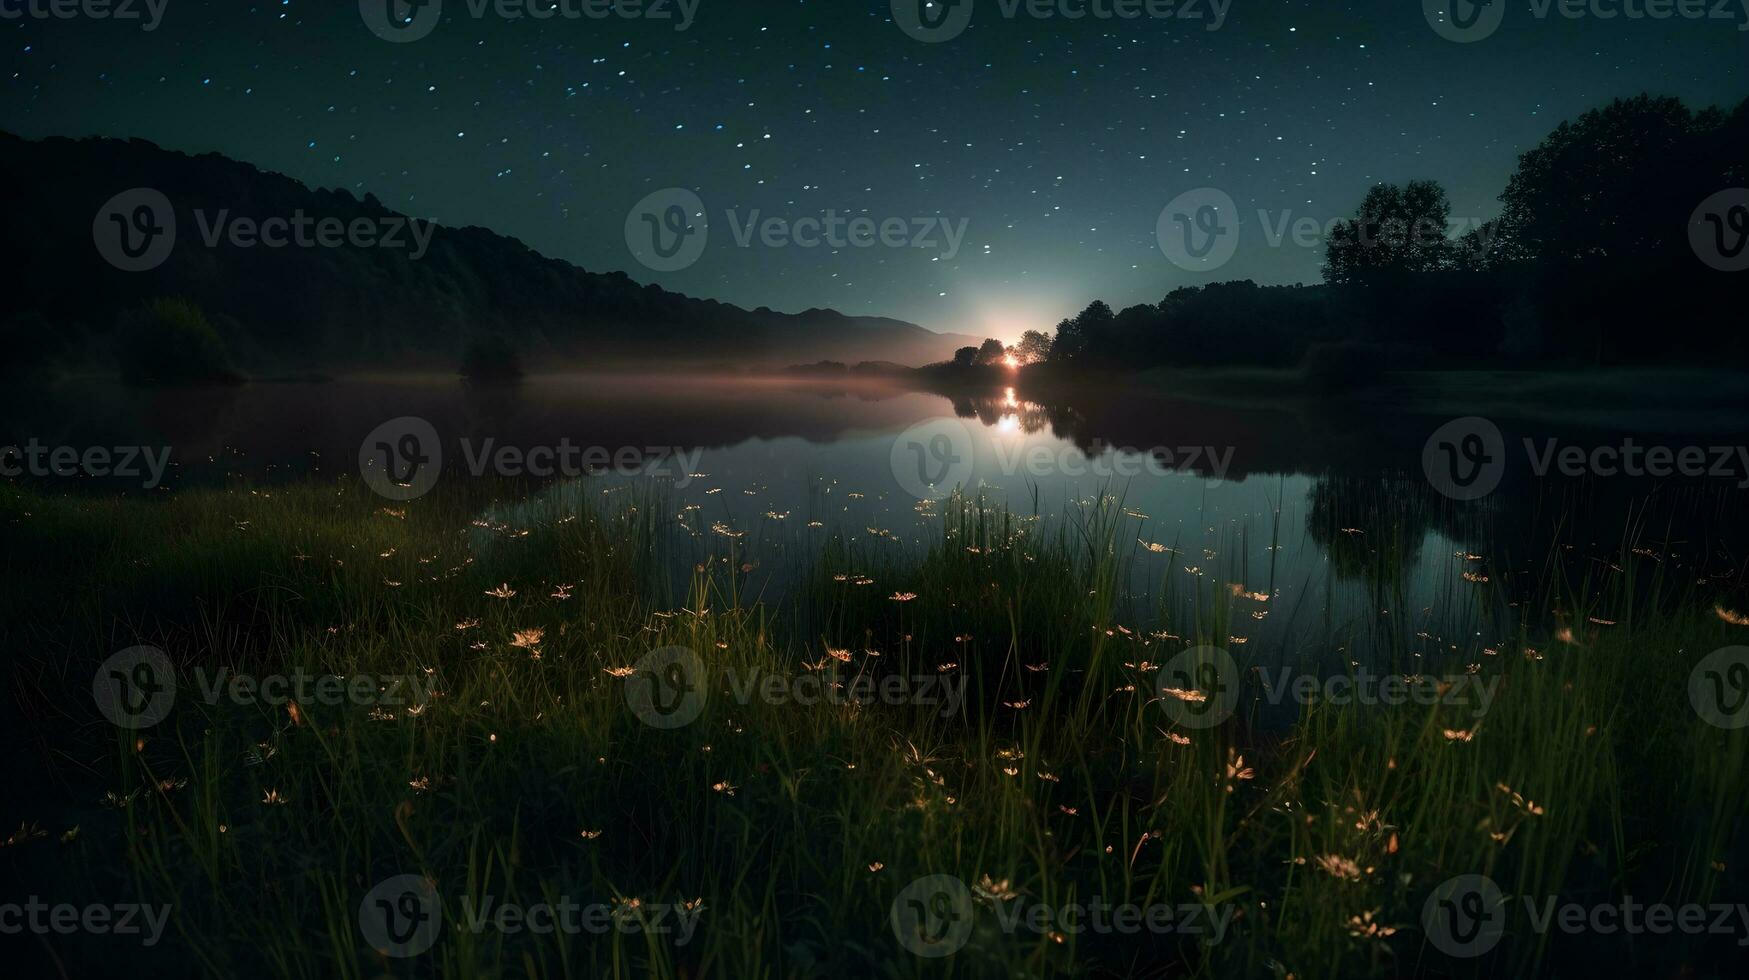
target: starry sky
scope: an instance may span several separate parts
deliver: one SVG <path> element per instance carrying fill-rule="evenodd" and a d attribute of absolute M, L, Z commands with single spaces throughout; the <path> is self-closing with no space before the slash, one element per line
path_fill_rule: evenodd
<path fill-rule="evenodd" d="M 449 0 L 427 37 L 394 44 L 372 33 L 354 0 L 167 0 L 155 30 L 138 21 L 31 17 L 25 0 L 0 0 L 0 127 L 24 136 L 137 136 L 186 152 L 214 151 L 321 186 L 375 193 L 388 206 L 450 225 L 482 225 L 594 271 L 614 270 L 696 296 L 791 311 L 820 306 L 1012 340 L 1025 328 L 1047 329 L 1097 297 L 1118 306 L 1157 301 L 1174 287 L 1225 278 L 1284 284 L 1317 280 L 1322 249 L 1270 244 L 1255 213 L 1323 222 L 1351 213 L 1370 183 L 1432 177 L 1447 186 L 1455 218 L 1491 218 L 1516 157 L 1561 121 L 1618 96 L 1650 91 L 1701 104 L 1734 104 L 1749 94 L 1749 36 L 1736 21 L 1534 17 L 1526 0 L 1509 1 L 1498 31 L 1471 44 L 1441 38 L 1415 0 L 1232 0 L 1217 31 L 1213 0 L 1179 0 L 1181 17 L 1128 19 L 1004 16 L 1003 0 L 975 0 L 968 26 L 952 40 L 925 44 L 899 28 L 888 0 L 697 0 L 690 25 L 674 4 L 667 18 L 505 17 L 481 0 Z M 739 247 L 725 217 L 816 217 L 838 215 L 966 222 L 958 254 L 937 247 Z M 1198 187 L 1217 187 L 1235 200 L 1242 230 L 1237 254 L 1215 273 L 1187 271 L 1168 261 L 1155 236 L 1162 207 Z M 649 194 L 673 186 L 696 192 L 708 212 L 710 242 L 694 265 L 667 273 L 641 266 L 626 242 L 627 211 Z M 513 12 L 561 2 L 574 13 L 583 0 L 504 0 Z"/>

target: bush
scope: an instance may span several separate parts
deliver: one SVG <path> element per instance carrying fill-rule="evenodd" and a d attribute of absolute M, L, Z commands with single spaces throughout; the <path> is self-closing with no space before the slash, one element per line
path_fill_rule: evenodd
<path fill-rule="evenodd" d="M 123 315 L 118 324 L 116 347 L 118 364 L 123 380 L 135 384 L 225 384 L 241 382 L 242 376 L 232 365 L 223 340 L 202 309 L 191 301 L 180 298 L 159 298 L 150 302 L 141 310 Z"/>

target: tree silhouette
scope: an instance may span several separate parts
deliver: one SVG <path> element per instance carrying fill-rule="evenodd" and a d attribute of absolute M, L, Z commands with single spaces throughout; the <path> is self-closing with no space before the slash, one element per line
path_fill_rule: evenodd
<path fill-rule="evenodd" d="M 1375 186 L 1366 193 L 1355 216 L 1335 227 L 1326 249 L 1323 286 L 1262 286 L 1247 280 L 1175 288 L 1157 305 L 1139 304 L 1116 313 L 1099 301 L 1057 326 L 1048 364 L 1105 370 L 1224 365 L 1295 367 L 1305 380 L 1347 391 L 1389 371 L 1430 366 L 1688 363 L 1734 363 L 1749 357 L 1749 338 L 1722 312 L 1737 307 L 1741 288 L 1696 257 L 1688 226 L 1699 204 L 1725 189 L 1749 184 L 1749 100 L 1728 113 L 1713 109 L 1691 111 L 1675 100 L 1643 96 L 1614 102 L 1560 126 L 1522 159 L 1503 196 L 1504 213 L 1451 240 L 1451 208 L 1444 189 L 1433 180 Z M 1648 329 L 1675 321 L 1683 330 Z"/>
<path fill-rule="evenodd" d="M 1051 360 L 1057 363 L 1074 363 L 1085 349 L 1087 345 L 1087 338 L 1074 319 L 1063 319 L 1057 326 L 1053 338 Z"/>
<path fill-rule="evenodd" d="M 1026 330 L 1012 351 L 1021 364 L 1028 364 L 1046 361 L 1050 357 L 1052 346 L 1051 336 L 1036 330 Z"/>
<path fill-rule="evenodd" d="M 1096 299 L 1074 318 L 1060 322 L 1052 348 L 1053 360 L 1064 362 L 1083 360 L 1091 352 L 1107 349 L 1110 344 L 1115 316 L 1109 305 Z"/>
<path fill-rule="evenodd" d="M 1507 272 L 1507 349 L 1591 363 L 1640 363 L 1652 358 L 1699 357 L 1713 362 L 1745 351 L 1744 337 L 1717 313 L 1737 302 L 1728 280 L 1699 263 L 1689 241 L 1688 222 L 1697 205 L 1717 192 L 1740 184 L 1749 167 L 1749 102 L 1728 114 L 1716 109 L 1691 110 L 1675 99 L 1642 95 L 1618 100 L 1562 124 L 1523 156 L 1501 197 L 1503 209 L 1493 248 L 1493 267 Z M 1685 330 L 1647 330 L 1649 323 L 1683 322 Z"/>
<path fill-rule="evenodd" d="M 1563 122 L 1538 145 L 1523 155 L 1501 198 L 1500 240 L 1531 261 L 1565 262 L 1626 257 L 1648 257 L 1687 247 L 1682 219 L 1710 192 L 1724 188 L 1730 164 L 1749 158 L 1749 146 L 1738 145 L 1734 151 L 1707 137 L 1723 129 L 1727 118 L 1715 108 L 1692 112 L 1677 99 L 1640 96 L 1585 113 L 1573 122 Z"/>
<path fill-rule="evenodd" d="M 1444 189 L 1435 181 L 1412 181 L 1401 187 L 1382 183 L 1368 190 L 1356 217 L 1334 226 L 1326 250 L 1324 281 L 1335 284 L 1378 284 L 1411 274 L 1440 271 L 1449 267 L 1453 246 L 1446 236 L 1451 212 Z"/>

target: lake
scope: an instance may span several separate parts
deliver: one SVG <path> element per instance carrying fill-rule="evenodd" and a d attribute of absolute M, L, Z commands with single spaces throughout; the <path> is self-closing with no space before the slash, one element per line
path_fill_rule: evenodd
<path fill-rule="evenodd" d="M 1601 588 L 1630 551 L 1651 557 L 1671 582 L 1728 597 L 1741 584 L 1743 470 L 1730 448 L 1746 444 L 1727 426 L 1665 418 L 1657 432 L 1497 418 L 1486 449 L 1498 488 L 1471 501 L 1426 467 L 1467 466 L 1479 441 L 1466 431 L 1440 448 L 1429 439 L 1454 420 L 1357 404 L 1340 407 L 1219 405 L 1164 393 L 1093 392 L 1032 402 L 1011 386 L 945 395 L 884 381 L 600 375 L 536 376 L 515 389 L 475 389 L 445 377 L 379 377 L 168 392 L 72 381 L 44 394 L 12 397 L 3 445 L 169 447 L 171 461 L 160 487 L 138 477 L 42 477 L 39 482 L 81 493 L 164 493 L 217 482 L 260 490 L 288 480 L 350 478 L 377 455 L 399 453 L 411 418 L 439 448 L 442 468 L 426 467 L 426 484 L 494 476 L 474 530 L 477 550 L 514 546 L 516 530 L 562 519 L 585 505 L 661 507 L 671 545 L 668 600 L 680 605 L 694 565 L 724 559 L 740 570 L 744 593 L 778 605 L 834 534 L 870 556 L 916 552 L 940 542 L 946 490 L 1010 509 L 1032 534 L 1073 528 L 1101 505 L 1120 514 L 1127 580 L 1121 602 L 1136 629 L 1170 629 L 1218 601 L 1228 603 L 1230 640 L 1328 664 L 1367 649 L 1406 670 L 1423 660 L 1470 662 L 1507 642 L 1523 618 L 1561 618 L 1562 610 L 1489 606 L 1478 584 L 1558 565 L 1577 588 Z M 1670 450 L 1670 472 L 1617 473 L 1635 446 Z M 1677 472 L 1683 447 L 1704 448 L 1705 473 Z M 1579 452 L 1579 470 L 1560 472 Z"/>

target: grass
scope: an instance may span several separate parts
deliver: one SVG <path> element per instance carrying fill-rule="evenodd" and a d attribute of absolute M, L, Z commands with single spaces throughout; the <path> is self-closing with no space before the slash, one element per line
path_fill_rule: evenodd
<path fill-rule="evenodd" d="M 1623 547 L 1624 574 L 1573 580 L 1552 560 L 1533 581 L 1502 574 L 1472 584 L 1476 607 L 1523 610 L 1501 634 L 1458 643 L 1428 672 L 1498 679 L 1498 696 L 1479 720 L 1467 706 L 1312 704 L 1272 723 L 1255 670 L 1280 662 L 1255 645 L 1230 647 L 1243 672 L 1235 716 L 1208 729 L 1178 724 L 1156 675 L 1180 650 L 1227 643 L 1234 623 L 1277 597 L 1253 598 L 1247 569 L 1226 569 L 1194 596 L 1134 593 L 1126 571 L 1138 556 L 1120 501 L 1106 498 L 1045 518 L 958 497 L 935 507 L 939 530 L 927 548 L 909 553 L 836 536 L 796 561 L 794 595 L 771 602 L 748 590 L 740 538 L 704 531 L 679 553 L 659 494 L 594 494 L 518 507 L 523 487 L 474 482 L 389 508 L 355 483 L 182 491 L 153 501 L 51 497 L 18 486 L 0 488 L 10 741 L 24 767 L 0 813 L 22 827 L 0 852 L 8 893 L 57 901 L 170 904 L 167 934 L 153 948 L 122 936 L 8 935 L 50 975 L 91 976 L 123 956 L 134 976 L 580 976 L 645 977 L 1186 975 L 1303 977 L 1561 975 L 1608 968 L 1671 976 L 1723 975 L 1742 936 L 1538 933 L 1520 913 L 1488 956 L 1449 958 L 1426 939 L 1421 911 L 1437 884 L 1457 874 L 1487 874 L 1506 895 L 1582 903 L 1744 901 L 1749 732 L 1707 725 L 1688 704 L 1688 676 L 1703 655 L 1744 638 L 1700 590 Z M 440 692 L 425 705 L 207 703 L 196 670 L 418 677 Z M 93 671 L 110 653 L 146 642 L 176 662 L 180 692 L 168 719 L 136 734 L 103 722 L 90 697 Z M 964 686 L 964 704 L 799 704 L 735 698 L 736 685 L 761 675 L 939 679 Z M 359 904 L 378 881 L 404 873 L 426 878 L 442 903 L 443 926 L 429 952 L 402 960 L 372 950 L 359 929 Z M 1204 906 L 1225 934 L 1002 929 L 1003 914 L 1097 897 L 1109 904 Z M 966 882 L 976 909 L 964 948 L 942 960 L 917 957 L 897 940 L 889 914 L 907 883 L 938 873 Z M 673 730 L 647 726 L 627 707 L 625 669 L 667 645 L 696 652 L 712 688 L 696 721 Z M 574 902 L 615 907 L 626 927 L 573 935 L 466 928 L 487 897 L 498 903 Z M 671 904 L 697 917 L 689 939 L 630 926 Z M 677 561 L 694 569 L 683 595 L 666 585 Z"/>

